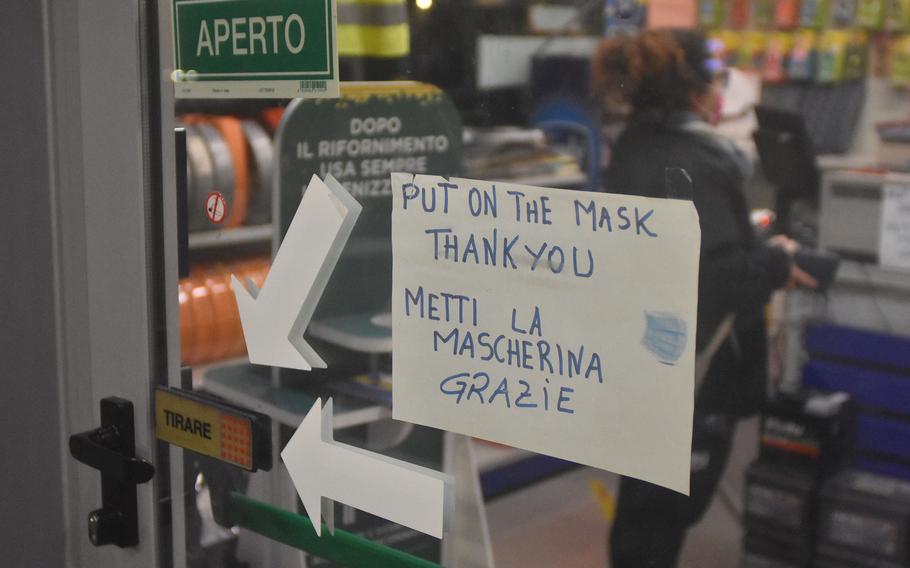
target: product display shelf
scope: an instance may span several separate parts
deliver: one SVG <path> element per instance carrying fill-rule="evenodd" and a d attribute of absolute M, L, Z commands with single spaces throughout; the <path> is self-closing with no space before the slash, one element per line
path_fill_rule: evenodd
<path fill-rule="evenodd" d="M 883 289 L 904 294 L 910 292 L 910 279 L 907 272 L 877 265 L 847 260 L 843 260 L 837 275 L 837 284 L 848 286 L 874 288 L 879 290 Z"/>
<path fill-rule="evenodd" d="M 277 422 L 293 428 L 297 428 L 317 398 L 317 394 L 297 388 L 272 386 L 268 368 L 251 365 L 244 359 L 197 369 L 194 375 L 194 385 L 207 392 L 249 409 L 265 414 Z M 366 424 L 391 417 L 391 409 L 386 406 L 373 404 L 350 396 L 334 395 L 334 423 L 337 430 Z"/>
<path fill-rule="evenodd" d="M 314 337 L 354 351 L 376 355 L 392 352 L 392 341 L 391 314 L 356 314 L 311 321 L 307 331 Z"/>
<path fill-rule="evenodd" d="M 242 245 L 259 244 L 267 244 L 271 241 L 273 229 L 271 224 L 247 226 L 206 231 L 190 232 L 188 240 L 188 249 L 193 250 L 208 250 Z"/>
<path fill-rule="evenodd" d="M 572 173 L 574 174 L 562 175 L 555 174 L 551 175 L 539 175 L 496 180 L 497 182 L 509 183 L 542 187 L 548 187 L 572 189 L 578 188 L 584 186 L 588 181 L 588 177 L 583 173 Z"/>

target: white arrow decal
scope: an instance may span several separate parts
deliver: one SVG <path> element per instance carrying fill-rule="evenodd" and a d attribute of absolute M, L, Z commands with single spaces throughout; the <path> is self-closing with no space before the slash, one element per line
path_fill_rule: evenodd
<path fill-rule="evenodd" d="M 362 206 L 330 175 L 324 182 L 314 175 L 304 193 L 294 217 L 275 257 L 261 291 L 250 282 L 248 292 L 236 276 L 232 275 L 232 285 L 238 307 L 250 362 L 257 364 L 306 370 L 327 365 L 302 337 L 334 267 L 360 213 Z"/>
<path fill-rule="evenodd" d="M 439 472 L 334 441 L 332 419 L 332 399 L 328 398 L 324 409 L 319 398 L 280 454 L 318 535 L 321 536 L 321 520 L 323 512 L 330 532 L 334 531 L 332 499 L 438 538 L 442 538 L 445 489 L 449 477 Z"/>

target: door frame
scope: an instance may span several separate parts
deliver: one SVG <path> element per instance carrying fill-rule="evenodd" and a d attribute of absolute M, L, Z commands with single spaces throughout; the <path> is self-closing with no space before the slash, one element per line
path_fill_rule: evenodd
<path fill-rule="evenodd" d="M 163 515 L 170 506 L 168 479 L 182 479 L 182 459 L 168 459 L 175 453 L 155 440 L 151 396 L 156 384 L 180 384 L 176 333 L 177 310 L 176 211 L 173 130 L 173 100 L 159 60 L 169 56 L 170 24 L 163 25 L 165 9 L 155 0 L 78 0 L 63 2 L 44 0 L 49 144 L 57 326 L 56 339 L 60 393 L 67 565 L 77 566 L 183 566 L 186 560 L 172 554 L 186 548 L 172 538 L 183 534 L 182 508 Z M 157 465 L 154 480 L 138 486 L 139 546 L 128 549 L 91 546 L 86 533 L 86 515 L 101 505 L 99 473 L 71 459 L 66 448 L 69 435 L 99 426 L 99 399 L 117 395 L 134 402 L 137 455 Z M 172 518 L 171 530 L 161 530 L 161 521 Z M 175 510 L 184 500 L 175 499 Z"/>

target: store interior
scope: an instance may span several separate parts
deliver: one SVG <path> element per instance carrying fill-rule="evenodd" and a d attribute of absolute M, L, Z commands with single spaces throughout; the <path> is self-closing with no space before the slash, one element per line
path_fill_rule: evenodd
<path fill-rule="evenodd" d="M 685 532 L 676 565 L 682 568 L 893 568 L 910 566 L 910 0 L 395 0 L 362 3 L 401 10 L 375 45 L 339 46 L 340 98 L 289 99 L 175 98 L 172 106 L 177 197 L 175 222 L 165 227 L 175 248 L 180 282 L 167 301 L 173 306 L 171 340 L 179 353 L 180 389 L 267 418 L 268 467 L 240 455 L 227 463 L 189 451 L 156 450 L 170 476 L 162 501 L 182 503 L 164 516 L 162 533 L 182 534 L 186 567 L 346 566 L 345 555 L 298 535 L 308 516 L 279 455 L 317 400 L 334 399 L 334 440 L 451 475 L 457 496 L 445 514 L 451 531 L 441 540 L 339 502 L 331 504 L 335 527 L 355 542 L 380 544 L 376 566 L 611 567 L 611 532 L 620 502 L 620 475 L 508 445 L 391 419 L 394 384 L 392 320 L 393 262 L 390 173 L 404 171 L 585 192 L 614 192 L 608 172 L 630 112 L 610 103 L 597 88 L 596 55 L 601 44 L 670 28 L 702 33 L 720 97 L 712 131 L 735 144 L 755 172 L 742 185 L 756 240 L 784 233 L 800 245 L 815 287 L 775 291 L 764 310 L 767 374 L 752 409 L 730 423 L 731 448 L 705 511 Z M 303 371 L 251 364 L 235 288 L 262 290 L 310 177 L 332 175 L 364 207 L 302 335 L 326 367 Z M 338 28 L 361 26 L 352 1 L 339 1 Z M 678 197 L 670 183 L 660 197 Z"/>
<path fill-rule="evenodd" d="M 742 147 L 757 170 L 745 189 L 757 232 L 787 232 L 807 249 L 822 251 L 839 262 L 838 275 L 825 291 L 778 293 L 769 308 L 769 401 L 761 412 L 739 423 L 730 460 L 706 515 L 688 533 L 678 565 L 688 567 L 905 566 L 910 560 L 910 454 L 903 441 L 910 429 L 908 340 L 899 337 L 910 333 L 910 278 L 879 259 L 879 212 L 883 186 L 904 183 L 910 164 L 910 73 L 910 6 L 903 2 L 776 1 L 563 1 L 535 2 L 426 0 L 408 4 L 409 52 L 398 59 L 342 58 L 342 80 L 412 80 L 438 86 L 452 103 L 463 126 L 462 176 L 584 191 L 609 191 L 601 177 L 625 120 L 622 114 L 596 97 L 592 83 L 592 56 L 599 41 L 668 26 L 699 29 L 709 38 L 713 56 L 726 71 L 719 131 Z M 276 132 L 281 128 L 282 106 L 272 101 L 178 100 L 177 119 L 187 130 L 190 275 L 180 281 L 182 363 L 193 366 L 193 387 L 263 411 L 288 427 L 300 417 L 280 418 L 318 395 L 335 394 L 338 407 L 350 408 L 351 427 L 335 434 L 380 449 L 384 436 L 370 433 L 389 413 L 392 385 L 390 333 L 351 314 L 382 312 L 382 293 L 370 304 L 365 292 L 345 291 L 367 303 L 330 308 L 334 279 L 307 333 L 330 356 L 328 369 L 303 380 L 288 372 L 265 395 L 246 367 L 240 322 L 230 292 L 227 274 L 239 272 L 261 286 L 273 251 L 276 204 L 272 203 Z M 608 534 L 615 512 L 619 481 L 613 474 L 475 439 L 471 450 L 481 489 L 477 518 L 484 518 L 483 553 L 472 561 L 507 567 L 608 565 Z M 210 189 L 193 152 L 216 154 L 213 144 L 226 144 L 237 182 L 232 217 L 216 228 L 197 211 Z M 344 255 L 338 268 L 370 279 L 389 267 L 364 267 Z M 339 164 L 319 166 L 345 183 L 366 178 Z M 401 535 L 404 550 L 421 551 L 420 540 Z M 355 197 L 372 195 L 368 184 L 351 183 Z M 350 514 L 351 530 L 370 535 Z M 226 542 L 218 539 L 201 546 L 206 552 Z M 227 542 L 235 543 L 238 534 L 220 531 Z M 244 558 L 244 532 L 240 532 L 240 558 Z M 245 217 L 236 204 L 246 201 Z"/>

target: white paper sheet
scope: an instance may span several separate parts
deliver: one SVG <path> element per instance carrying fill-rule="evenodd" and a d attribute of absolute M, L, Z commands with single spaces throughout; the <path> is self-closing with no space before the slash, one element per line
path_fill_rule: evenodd
<path fill-rule="evenodd" d="M 393 174 L 393 418 L 470 435 L 636 477 L 688 494 L 693 402 L 694 346 L 700 230 L 692 202 L 540 188 L 472 180 Z"/>
<path fill-rule="evenodd" d="M 879 247 L 879 261 L 882 265 L 906 270 L 910 270 L 910 186 L 900 185 L 885 185 L 882 190 L 882 200 Z"/>

